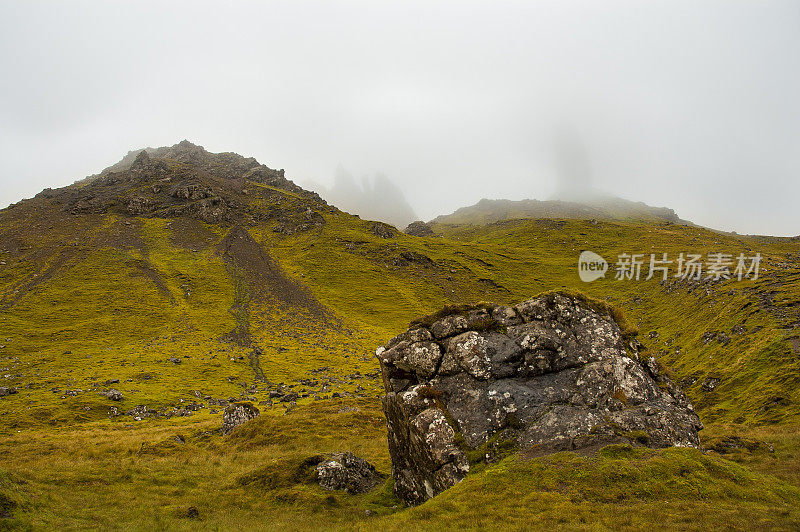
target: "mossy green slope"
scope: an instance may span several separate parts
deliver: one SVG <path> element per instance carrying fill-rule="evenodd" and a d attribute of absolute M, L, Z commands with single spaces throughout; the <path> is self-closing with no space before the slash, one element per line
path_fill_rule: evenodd
<path fill-rule="evenodd" d="M 490 530 L 564 528 L 572 530 L 666 530 L 703 528 L 722 529 L 792 529 L 800 518 L 800 510 L 797 504 L 800 488 L 761 474 L 715 456 L 706 456 L 694 449 L 672 449 L 660 451 L 633 449 L 626 445 L 611 445 L 592 456 L 563 453 L 531 460 L 516 456 L 470 476 L 461 483 L 419 507 L 395 514 L 370 525 L 386 530 L 437 529 L 445 522 L 449 527 Z"/>
<path fill-rule="evenodd" d="M 239 225 L 278 266 L 282 276 L 306 290 L 326 311 L 320 316 L 275 297 L 259 297 L 251 280 L 222 254 L 219 246 L 234 225 L 177 217 L 65 213 L 46 197 L 0 212 L 0 346 L 1 385 L 17 387 L 19 393 L 0 398 L 0 456 L 6 472 L 0 485 L 15 524 L 46 528 L 85 527 L 131 528 L 440 527 L 447 521 L 466 527 L 558 525 L 603 528 L 745 526 L 748 517 L 760 526 L 796 527 L 800 475 L 792 464 L 800 447 L 795 428 L 800 421 L 800 365 L 795 328 L 800 318 L 800 241 L 731 235 L 694 227 L 660 223 L 517 220 L 481 226 L 438 227 L 439 237 L 377 236 L 368 222 L 333 209 L 319 210 L 325 222 L 307 230 L 285 232 L 282 219 L 247 219 Z M 389 472 L 374 348 L 404 329 L 411 320 L 446 306 L 487 301 L 513 303 L 552 289 L 580 290 L 621 310 L 639 333 L 638 339 L 685 388 L 714 439 L 735 433 L 773 444 L 775 450 L 729 455 L 742 464 L 694 451 L 609 450 L 589 458 L 568 454 L 529 460 L 514 457 L 485 469 L 455 488 L 415 510 L 404 510 L 386 487 L 361 497 L 325 492 L 296 471 L 310 455 L 351 449 Z M 619 253 L 760 253 L 764 257 L 760 279 L 711 283 L 599 280 L 587 285 L 577 278 L 576 257 L 587 248 L 613 261 Z M 207 398 L 261 401 L 262 416 L 225 438 L 214 432 L 222 420 Z M 259 210 L 307 201 L 296 193 L 272 187 L 268 196 L 251 197 Z M 123 413 L 140 405 L 175 414 L 171 417 L 108 416 L 112 407 Z M 298 393 L 297 407 L 269 399 L 274 391 Z M 125 399 L 115 403 L 97 393 L 110 386 L 121 390 Z M 199 507 L 201 521 L 188 520 L 184 512 L 189 505 Z M 176 413 L 192 402 L 204 404 L 201 410 Z"/>

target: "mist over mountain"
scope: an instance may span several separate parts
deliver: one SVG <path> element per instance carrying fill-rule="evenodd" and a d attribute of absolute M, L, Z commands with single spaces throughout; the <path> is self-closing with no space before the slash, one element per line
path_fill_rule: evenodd
<path fill-rule="evenodd" d="M 407 201 L 400 187 L 384 174 L 377 172 L 371 176 L 365 175 L 359 181 L 343 167 L 339 166 L 335 172 L 333 185 L 328 188 L 314 181 L 305 182 L 306 187 L 316 192 L 324 199 L 330 203 L 347 212 L 358 215 L 364 219 L 383 221 L 402 229 L 411 222 L 418 219 L 414 210 Z"/>
<path fill-rule="evenodd" d="M 553 137 L 552 152 L 556 191 L 550 199 L 482 199 L 474 205 L 464 206 L 449 214 L 437 216 L 432 222 L 444 224 L 488 224 L 512 219 L 531 218 L 628 220 L 691 224 L 679 218 L 673 209 L 666 207 L 653 207 L 644 203 L 621 198 L 604 192 L 595 187 L 593 181 L 592 163 L 586 146 L 579 135 L 563 126 Z"/>
<path fill-rule="evenodd" d="M 665 207 L 652 207 L 640 202 L 635 202 L 611 196 L 594 195 L 579 201 L 547 200 L 525 199 L 521 200 L 493 199 L 483 199 L 474 205 L 463 207 L 450 214 L 437 216 L 432 222 L 447 224 L 486 224 L 513 219 L 532 218 L 577 219 L 633 220 L 642 221 L 656 221 L 685 224 L 691 223 L 679 218 L 673 209 Z"/>
<path fill-rule="evenodd" d="M 555 193 L 552 199 L 576 202 L 595 202 L 601 200 L 603 194 L 594 188 L 591 161 L 585 144 L 575 132 L 562 127 L 553 137 L 552 146 L 554 171 L 557 184 Z"/>

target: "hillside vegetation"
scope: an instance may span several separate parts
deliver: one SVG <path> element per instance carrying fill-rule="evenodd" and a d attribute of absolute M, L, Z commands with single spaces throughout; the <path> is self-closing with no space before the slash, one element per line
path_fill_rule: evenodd
<path fill-rule="evenodd" d="M 139 157 L 65 189 L 48 191 L 0 212 L 0 385 L 17 391 L 0 399 L 0 521 L 3 525 L 38 528 L 400 528 L 568 526 L 572 528 L 795 528 L 800 520 L 800 343 L 796 329 L 800 321 L 800 240 L 739 236 L 663 221 L 521 219 L 488 224 L 436 225 L 439 237 L 419 238 L 341 212 L 257 162 L 229 154 L 214 155 L 188 143 Z M 484 301 L 514 303 L 552 289 L 579 290 L 620 310 L 638 331 L 638 339 L 690 397 L 706 427 L 700 436 L 709 451 L 674 449 L 657 451 L 612 446 L 592 455 L 514 456 L 482 469 L 442 495 L 414 509 L 405 509 L 392 493 L 391 481 L 365 496 L 325 491 L 309 480 L 305 459 L 328 452 L 352 450 L 387 474 L 390 467 L 379 397 L 383 391 L 373 351 L 417 318 L 446 306 Z M 707 281 L 614 280 L 613 262 L 620 253 L 760 253 L 763 257 L 759 279 Z M 225 401 L 252 401 L 263 414 L 224 437 L 218 433 Z M 577 259 L 582 250 L 593 250 L 613 264 L 607 277 L 587 285 L 577 277 Z M 100 394 L 111 387 L 123 393 L 119 402 Z"/>

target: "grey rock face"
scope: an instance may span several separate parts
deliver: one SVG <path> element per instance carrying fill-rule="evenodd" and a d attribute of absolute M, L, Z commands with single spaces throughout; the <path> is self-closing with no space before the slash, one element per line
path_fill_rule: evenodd
<path fill-rule="evenodd" d="M 479 308 L 421 322 L 375 351 L 381 365 L 386 394 L 383 399 L 396 493 L 409 504 L 419 504 L 462 480 L 470 470 L 467 452 L 480 449 L 485 460 L 490 460 L 509 449 L 551 452 L 584 448 L 624 441 L 652 447 L 697 446 L 701 423 L 682 391 L 660 372 L 655 361 L 639 362 L 637 353 L 626 350 L 626 338 L 613 318 L 579 298 L 561 294 L 547 294 L 512 307 Z"/>
<path fill-rule="evenodd" d="M 171 195 L 176 198 L 191 200 L 198 200 L 208 198 L 214 195 L 210 188 L 194 182 L 182 182 L 175 187 Z"/>
<path fill-rule="evenodd" d="M 0 387 L 0 397 L 16 394 L 18 390 L 14 387 Z"/>
<path fill-rule="evenodd" d="M 227 434 L 236 427 L 260 415 L 260 411 L 255 406 L 248 402 L 237 402 L 229 405 L 225 410 L 223 414 L 222 434 Z"/>
<path fill-rule="evenodd" d="M 321 488 L 329 490 L 344 490 L 351 494 L 365 493 L 377 485 L 385 476 L 380 475 L 371 464 L 350 452 L 334 454 L 330 458 L 319 463 L 316 467 L 317 478 Z"/>

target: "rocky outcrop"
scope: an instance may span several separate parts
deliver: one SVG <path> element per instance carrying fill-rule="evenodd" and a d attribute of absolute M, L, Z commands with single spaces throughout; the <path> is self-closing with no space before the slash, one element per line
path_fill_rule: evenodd
<path fill-rule="evenodd" d="M 380 222 L 374 222 L 369 226 L 369 231 L 373 234 L 381 238 L 385 239 L 389 239 L 393 238 L 397 236 L 397 230 L 392 226 L 388 224 Z"/>
<path fill-rule="evenodd" d="M 344 490 L 351 494 L 365 493 L 374 487 L 385 477 L 378 473 L 373 466 L 363 459 L 349 452 L 332 455 L 329 459 L 320 462 L 316 467 L 316 473 L 319 484 L 325 490 Z"/>
<path fill-rule="evenodd" d="M 173 161 L 199 169 L 204 172 L 226 180 L 233 180 L 242 178 L 297 193 L 307 193 L 286 178 L 284 170 L 275 170 L 267 167 L 251 157 L 245 157 L 230 152 L 212 153 L 199 146 L 185 140 L 172 146 L 131 151 L 119 162 L 105 169 L 101 173 L 85 178 L 89 182 L 127 171 L 138 172 L 145 170 L 150 174 L 167 170 L 166 160 Z"/>
<path fill-rule="evenodd" d="M 431 236 L 435 236 L 434 232 L 429 224 L 425 222 L 421 221 L 414 221 L 407 226 L 404 232 L 409 235 L 421 237 Z"/>
<path fill-rule="evenodd" d="M 228 434 L 236 427 L 260 415 L 260 411 L 252 404 L 248 402 L 237 402 L 229 405 L 225 410 L 223 414 L 223 424 L 221 430 L 223 434 Z"/>
<path fill-rule="evenodd" d="M 175 186 L 171 194 L 175 198 L 190 200 L 199 200 L 215 196 L 212 189 L 196 182 L 186 181 Z"/>
<path fill-rule="evenodd" d="M 59 189 L 43 191 L 37 198 L 59 205 L 63 211 L 76 215 L 113 213 L 132 216 L 168 218 L 192 218 L 208 223 L 232 225 L 239 223 L 255 225 L 261 222 L 274 222 L 276 232 L 288 235 L 321 227 L 325 224 L 323 212 L 336 212 L 335 208 L 327 205 L 316 193 L 304 190 L 285 178 L 284 170 L 273 170 L 250 158 L 231 153 L 212 153 L 187 141 L 168 147 L 152 148 L 131 152 L 118 163 L 73 185 Z"/>
<path fill-rule="evenodd" d="M 273 231 L 285 235 L 291 235 L 300 232 L 304 232 L 319 228 L 325 225 L 325 219 L 317 212 L 309 208 L 303 208 L 294 210 L 282 210 L 276 218 L 279 221 Z"/>
<path fill-rule="evenodd" d="M 162 176 L 168 172 L 168 166 L 164 160 L 152 160 L 146 150 L 141 150 L 129 167 L 129 171 L 134 175 L 151 177 Z"/>
<path fill-rule="evenodd" d="M 607 305 L 576 296 L 552 292 L 511 307 L 485 305 L 466 308 L 450 308 L 416 322 L 407 330 L 377 350 L 386 393 L 383 399 L 396 493 L 408 503 L 417 505 L 460 481 L 469 472 L 471 460 L 492 461 L 512 449 L 540 453 L 579 449 L 623 441 L 652 447 L 697 446 L 701 423 L 682 391 L 661 373 L 654 361 L 643 365 L 629 342 Z"/>

